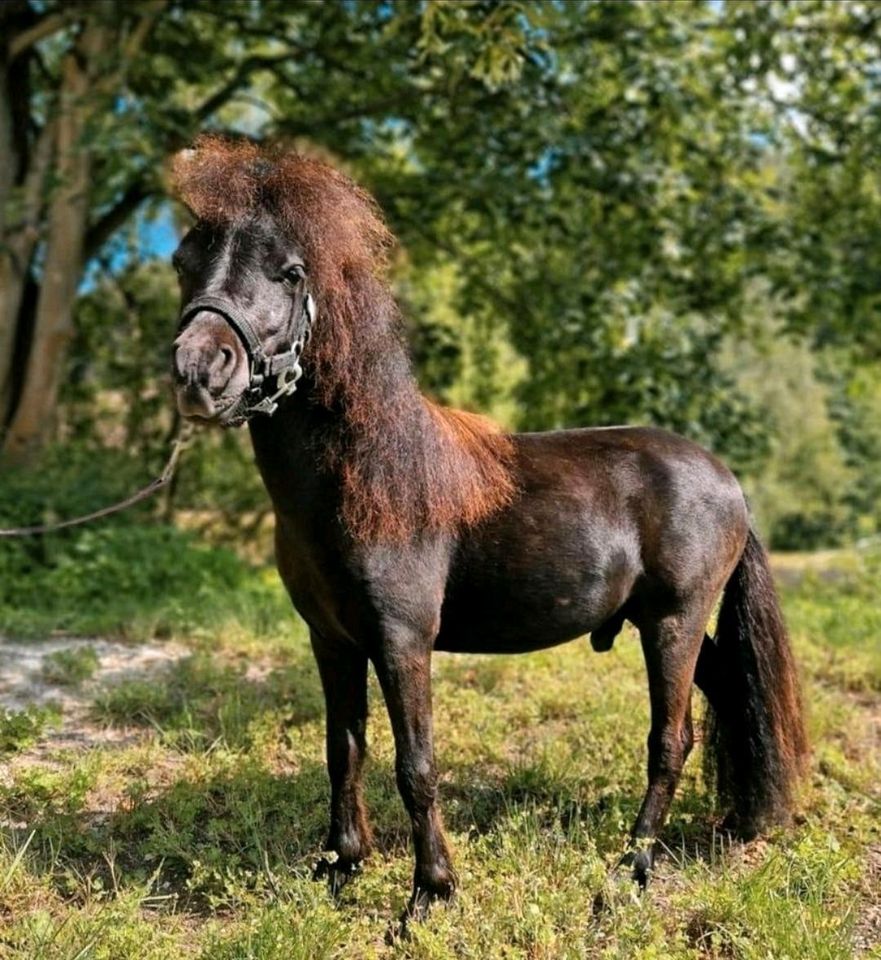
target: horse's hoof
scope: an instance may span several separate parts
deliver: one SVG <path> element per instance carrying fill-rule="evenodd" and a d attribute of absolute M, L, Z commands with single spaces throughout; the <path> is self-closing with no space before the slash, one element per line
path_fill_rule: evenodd
<path fill-rule="evenodd" d="M 360 862 L 354 862 L 337 860 L 332 862 L 323 856 L 316 865 L 313 871 L 312 879 L 316 881 L 326 880 L 329 891 L 333 897 L 337 897 L 346 885 L 360 870 Z"/>
<path fill-rule="evenodd" d="M 434 904 L 438 902 L 448 903 L 455 895 L 455 889 L 451 881 L 450 885 L 437 890 L 428 890 L 424 888 L 417 888 L 413 893 L 396 926 L 392 927 L 386 935 L 386 943 L 391 944 L 399 940 L 410 940 L 413 925 L 425 921 L 428 917 Z"/>
<path fill-rule="evenodd" d="M 761 825 L 752 819 L 739 816 L 735 811 L 730 811 L 725 817 L 720 827 L 721 832 L 729 834 L 735 839 L 744 842 L 749 842 L 755 839 L 763 832 Z"/>
<path fill-rule="evenodd" d="M 593 912 L 599 914 L 622 902 L 632 901 L 645 891 L 651 876 L 654 858 L 652 842 L 642 840 L 636 849 L 632 849 L 624 855 L 608 876 L 603 886 L 594 897 Z"/>
<path fill-rule="evenodd" d="M 645 890 L 650 880 L 653 868 L 653 862 L 654 858 L 651 850 L 636 850 L 632 855 L 630 864 L 632 881 L 636 883 L 641 891 Z"/>
<path fill-rule="evenodd" d="M 642 889 L 634 878 L 631 865 L 621 862 L 608 875 L 603 885 L 596 894 L 593 901 L 593 912 L 595 916 L 608 912 L 617 905 L 636 901 Z"/>

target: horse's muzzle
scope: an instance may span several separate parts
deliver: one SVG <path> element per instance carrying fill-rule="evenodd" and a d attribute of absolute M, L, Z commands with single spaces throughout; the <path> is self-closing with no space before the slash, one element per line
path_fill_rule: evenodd
<path fill-rule="evenodd" d="M 182 416 L 204 420 L 218 420 L 226 410 L 232 407 L 248 386 L 248 363 L 246 354 L 239 340 L 223 319 L 216 314 L 206 311 L 195 316 L 174 342 L 173 363 L 173 375 L 177 406 Z"/>

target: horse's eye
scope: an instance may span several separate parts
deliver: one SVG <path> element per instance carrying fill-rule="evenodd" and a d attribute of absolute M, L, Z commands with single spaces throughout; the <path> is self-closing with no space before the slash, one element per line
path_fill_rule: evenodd
<path fill-rule="evenodd" d="M 295 286 L 303 280 L 305 275 L 303 268 L 298 265 L 293 265 L 293 266 L 286 268 L 283 273 L 283 280 L 291 286 Z"/>

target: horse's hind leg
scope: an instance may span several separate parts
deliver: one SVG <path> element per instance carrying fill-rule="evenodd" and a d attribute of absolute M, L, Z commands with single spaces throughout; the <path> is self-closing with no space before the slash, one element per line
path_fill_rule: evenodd
<path fill-rule="evenodd" d="M 702 610 L 698 616 L 694 612 L 682 613 L 640 626 L 641 639 L 647 668 L 651 708 L 651 728 L 648 740 L 648 788 L 632 832 L 632 851 L 629 858 L 635 880 L 642 886 L 646 885 L 654 860 L 654 842 L 664 823 L 686 759 L 693 746 L 693 732 L 691 718 L 691 689 L 695 674 L 695 667 L 703 639 L 705 622 Z"/>
<path fill-rule="evenodd" d="M 337 854 L 336 861 L 321 860 L 316 868 L 315 879 L 327 877 L 332 892 L 336 894 L 358 868 L 360 861 L 369 853 L 371 838 L 362 796 L 362 769 L 366 751 L 367 692 L 367 657 L 349 644 L 333 644 L 312 633 L 312 646 L 317 661 L 326 701 L 326 746 L 328 771 L 331 783 L 331 821 L 326 849 Z"/>

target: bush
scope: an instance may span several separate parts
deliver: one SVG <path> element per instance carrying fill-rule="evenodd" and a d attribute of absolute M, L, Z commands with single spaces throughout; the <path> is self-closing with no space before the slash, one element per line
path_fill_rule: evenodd
<path fill-rule="evenodd" d="M 40 739 L 47 727 L 57 726 L 60 720 L 60 712 L 52 706 L 42 707 L 32 705 L 21 711 L 5 710 L 0 711 L 0 757 L 20 752 Z"/>
<path fill-rule="evenodd" d="M 268 578 L 229 550 L 208 547 L 191 534 L 151 518 L 143 506 L 117 516 L 58 533 L 0 542 L 0 631 L 24 636 L 56 630 L 86 633 L 126 632 L 140 635 L 189 631 L 234 617 L 244 618 L 254 632 L 261 633 L 291 613 L 274 576 Z M 51 518 L 79 515 L 116 500 L 143 479 L 143 464 L 137 469 L 120 453 L 104 450 L 83 457 L 76 447 L 65 457 L 50 453 L 38 471 L 7 471 L 0 494 L 0 526 L 39 523 Z"/>

